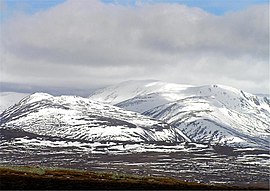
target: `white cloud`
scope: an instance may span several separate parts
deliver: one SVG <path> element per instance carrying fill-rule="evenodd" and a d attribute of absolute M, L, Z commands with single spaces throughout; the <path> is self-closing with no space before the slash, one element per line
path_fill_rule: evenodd
<path fill-rule="evenodd" d="M 1 44 L 1 82 L 17 83 L 44 86 L 54 86 L 70 88 L 90 88 L 118 82 L 130 79 L 156 79 L 180 83 L 193 84 L 203 84 L 216 83 L 229 85 L 252 92 L 260 92 L 267 93 L 269 89 L 269 26 L 268 5 L 254 6 L 240 12 L 232 13 L 221 16 L 212 15 L 200 9 L 187 7 L 179 4 L 152 4 L 133 7 L 102 3 L 97 1 L 69 1 L 46 11 L 31 15 L 14 18 L 2 25 Z"/>

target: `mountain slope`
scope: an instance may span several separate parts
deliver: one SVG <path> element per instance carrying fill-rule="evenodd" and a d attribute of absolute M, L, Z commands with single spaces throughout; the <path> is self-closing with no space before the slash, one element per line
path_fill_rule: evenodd
<path fill-rule="evenodd" d="M 126 111 L 117 107 L 101 103 L 84 98 L 72 96 L 63 96 L 55 97 L 48 94 L 40 93 L 36 93 L 25 98 L 15 105 L 6 110 L 0 115 L 1 121 L 1 128 L 13 128 L 40 135 L 51 136 L 80 140 L 95 141 L 165 141 L 182 142 L 186 140 L 180 130 L 172 127 L 164 122 L 158 121 L 131 111 Z"/>
<path fill-rule="evenodd" d="M 180 91 L 184 90 L 189 87 L 193 87 L 189 85 L 181 85 L 177 84 L 160 82 L 152 80 L 130 80 L 132 81 L 128 81 L 124 82 L 98 90 L 90 95 L 89 98 L 94 99 L 92 100 L 100 101 L 104 103 L 113 104 L 113 105 L 141 95 L 148 95 L 152 93 L 156 94 L 157 93 L 163 93 L 167 92 L 169 97 L 167 97 L 165 98 L 169 100 L 175 100 L 173 98 L 169 98 L 175 94 L 173 93 L 177 93 Z"/>
<path fill-rule="evenodd" d="M 114 104 L 125 109 L 139 112 L 143 114 L 166 122 L 177 127 L 193 141 L 201 143 L 218 144 L 224 144 L 234 146 L 240 146 L 269 147 L 270 123 L 270 100 L 266 97 L 256 96 L 230 87 L 219 85 L 191 86 L 167 83 L 156 81 L 131 81 L 100 90 L 92 94 L 89 98 Z"/>
<path fill-rule="evenodd" d="M 23 98 L 29 95 L 30 94 L 25 93 L 9 92 L 0 92 L 0 113 L 4 111 L 6 109 L 18 102 Z"/>

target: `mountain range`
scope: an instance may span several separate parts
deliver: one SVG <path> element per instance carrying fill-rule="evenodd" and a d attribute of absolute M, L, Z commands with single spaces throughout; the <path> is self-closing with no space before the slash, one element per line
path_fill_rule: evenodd
<path fill-rule="evenodd" d="M 12 97 L 23 97 L 26 95 L 19 94 L 14 95 L 11 93 L 5 94 L 1 94 L 1 107 L 4 111 L 0 115 L 2 129 L 17 129 L 34 134 L 88 141 L 119 141 L 142 142 L 191 142 L 214 145 L 224 145 L 236 147 L 250 147 L 269 148 L 270 128 L 270 97 L 255 95 L 231 87 L 220 85 L 215 85 L 195 86 L 161 82 L 152 80 L 145 81 L 128 81 L 98 90 L 90 94 L 88 98 L 84 98 L 76 96 L 54 96 L 44 93 L 37 93 L 27 96 L 18 102 Z M 2 95 L 6 95 L 5 101 L 2 97 Z M 10 107 L 7 108 L 8 103 Z"/>

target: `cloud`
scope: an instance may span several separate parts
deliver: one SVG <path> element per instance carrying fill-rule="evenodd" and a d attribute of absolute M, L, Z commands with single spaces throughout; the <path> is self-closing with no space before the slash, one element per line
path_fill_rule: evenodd
<path fill-rule="evenodd" d="M 253 6 L 241 11 L 218 16 L 212 15 L 198 8 L 192 8 L 178 4 L 146 4 L 135 6 L 125 6 L 117 4 L 107 4 L 97 1 L 81 1 L 68 1 L 43 12 L 39 12 L 33 15 L 27 15 L 14 18 L 3 24 L 1 34 L 1 82 L 20 84 L 26 84 L 36 86 L 90 89 L 96 87 L 131 79 L 155 79 L 179 83 L 192 84 L 207 84 L 216 83 L 229 85 L 249 91 L 267 93 L 269 89 L 269 14 L 268 5 Z"/>

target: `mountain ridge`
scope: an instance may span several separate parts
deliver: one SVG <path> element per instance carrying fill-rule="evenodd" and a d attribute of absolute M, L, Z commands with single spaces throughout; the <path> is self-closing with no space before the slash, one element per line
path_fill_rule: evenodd
<path fill-rule="evenodd" d="M 268 98 L 254 95 L 231 87 L 220 85 L 212 85 L 196 86 L 167 83 L 158 81 L 154 82 L 142 81 L 133 81 L 135 82 L 122 83 L 99 90 L 88 98 L 109 103 L 110 103 L 125 109 L 138 112 L 166 122 L 177 127 L 193 141 L 201 143 L 222 144 L 233 146 L 255 146 L 269 148 L 270 122 L 270 102 Z"/>
<path fill-rule="evenodd" d="M 81 140 L 96 141 L 174 141 L 178 142 L 188 141 L 184 134 L 179 130 L 161 121 L 156 120 L 131 111 L 127 111 L 111 105 L 101 103 L 77 96 L 54 96 L 44 93 L 35 93 L 23 99 L 18 103 L 4 111 L 0 116 L 1 120 L 1 128 L 18 128 L 28 132 L 43 135 L 50 135 Z"/>

